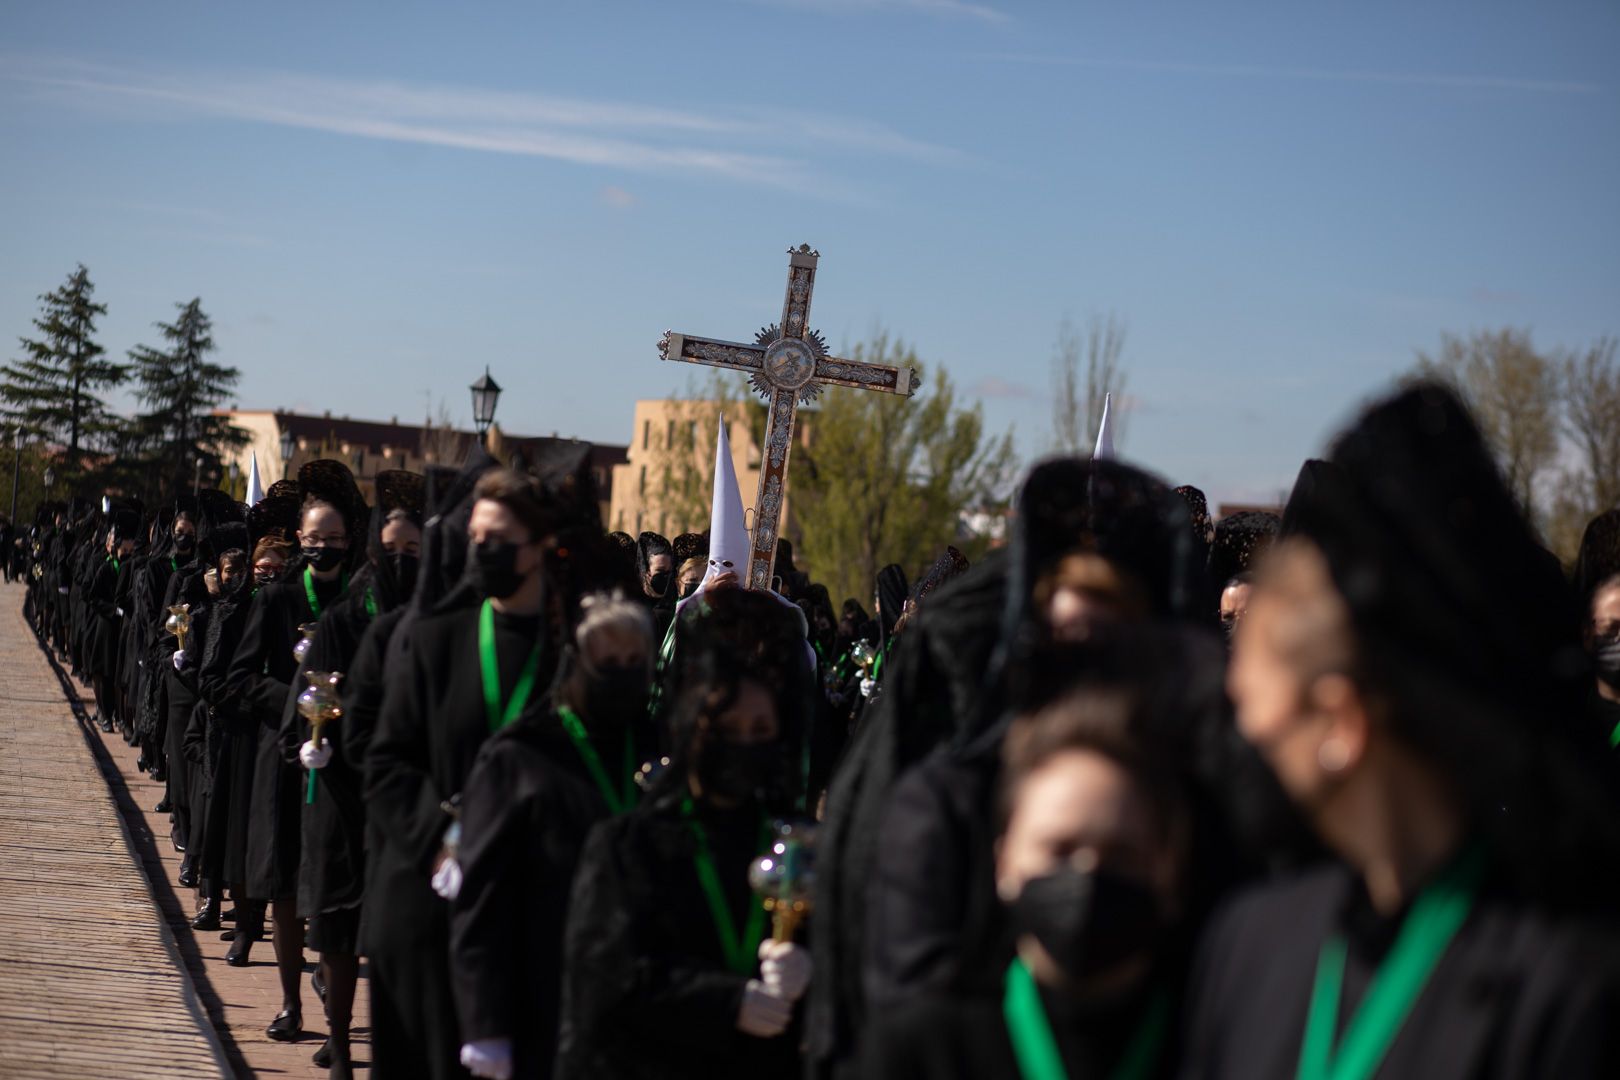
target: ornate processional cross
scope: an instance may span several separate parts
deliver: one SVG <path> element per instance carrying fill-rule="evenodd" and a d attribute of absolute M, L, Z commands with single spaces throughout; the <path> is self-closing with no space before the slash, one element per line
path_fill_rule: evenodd
<path fill-rule="evenodd" d="M 661 358 L 749 372 L 752 386 L 769 401 L 764 452 L 756 499 L 749 565 L 745 583 L 751 589 L 769 589 L 772 584 L 780 515 L 798 406 L 814 402 L 823 383 L 909 396 L 915 392 L 917 379 L 915 370 L 828 357 L 822 336 L 809 328 L 809 313 L 819 253 L 805 245 L 789 250 L 790 268 L 781 322 L 759 330 L 752 345 L 666 331 L 658 345 Z"/>

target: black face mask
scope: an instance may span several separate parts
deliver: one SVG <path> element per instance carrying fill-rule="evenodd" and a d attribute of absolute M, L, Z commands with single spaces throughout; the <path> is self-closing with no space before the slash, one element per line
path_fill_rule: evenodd
<path fill-rule="evenodd" d="M 671 579 L 672 573 L 665 571 L 652 574 L 648 581 L 648 590 L 650 595 L 656 597 L 663 597 L 667 595 Z"/>
<path fill-rule="evenodd" d="M 712 737 L 703 747 L 697 767 L 697 774 L 703 790 L 734 800 L 744 800 L 762 791 L 771 792 L 778 782 L 782 756 L 780 747 L 774 743 L 739 745 Z"/>
<path fill-rule="evenodd" d="M 593 730 L 621 730 L 645 716 L 650 694 L 647 667 L 639 665 L 605 665 L 584 676 L 582 705 Z"/>
<path fill-rule="evenodd" d="M 180 554 L 188 554 L 193 551 L 196 545 L 196 538 L 194 534 L 176 534 L 173 539 L 173 545 L 176 552 Z"/>
<path fill-rule="evenodd" d="M 1595 643 L 1592 655 L 1593 664 L 1599 679 L 1611 687 L 1620 688 L 1620 638 L 1613 638 L 1599 641 Z"/>
<path fill-rule="evenodd" d="M 496 540 L 473 545 L 470 549 L 474 584 L 483 596 L 493 599 L 503 599 L 511 596 L 521 588 L 525 578 L 516 569 L 518 550 L 516 546 L 506 542 Z"/>
<path fill-rule="evenodd" d="M 1114 968 L 1126 960 L 1151 953 L 1162 926 L 1157 897 L 1144 884 L 1103 871 L 1086 872 L 1069 866 L 1027 881 L 1010 910 L 1017 931 L 1031 934 L 1072 981 L 1080 982 Z"/>
<path fill-rule="evenodd" d="M 322 573 L 328 572 L 341 566 L 346 555 L 346 550 L 332 547 L 318 547 L 305 545 L 301 549 L 305 562 L 317 572 Z"/>
<path fill-rule="evenodd" d="M 700 579 L 681 586 L 678 593 L 678 598 L 683 600 L 688 598 L 696 592 L 701 583 Z"/>
<path fill-rule="evenodd" d="M 419 566 L 419 556 L 401 552 L 389 554 L 385 556 L 391 563 L 395 586 L 400 600 L 405 600 L 413 594 Z"/>
<path fill-rule="evenodd" d="M 252 576 L 253 584 L 255 588 L 263 587 L 275 581 L 277 577 L 276 572 L 255 572 Z"/>

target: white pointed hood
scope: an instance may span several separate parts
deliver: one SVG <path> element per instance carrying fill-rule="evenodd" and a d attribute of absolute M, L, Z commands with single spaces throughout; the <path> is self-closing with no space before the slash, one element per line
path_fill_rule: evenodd
<path fill-rule="evenodd" d="M 244 502 L 251 507 L 262 501 L 265 496 L 257 463 L 256 452 L 252 452 L 250 458 L 250 464 L 245 492 Z"/>
<path fill-rule="evenodd" d="M 1111 393 L 1105 395 L 1104 409 L 1092 457 L 1095 460 L 1115 460 L 1116 457 L 1111 427 Z"/>

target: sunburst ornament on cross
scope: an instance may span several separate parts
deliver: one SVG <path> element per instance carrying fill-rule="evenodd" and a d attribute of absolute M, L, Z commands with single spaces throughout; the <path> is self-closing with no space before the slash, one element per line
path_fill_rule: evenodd
<path fill-rule="evenodd" d="M 830 357 L 821 334 L 809 328 L 809 314 L 819 253 L 806 244 L 789 250 L 789 273 L 781 321 L 758 331 L 752 345 L 667 331 L 659 342 L 660 359 L 681 361 L 746 372 L 754 388 L 769 402 L 765 442 L 757 492 L 746 585 L 753 589 L 771 589 L 780 519 L 798 407 L 815 401 L 824 383 L 912 397 L 918 380 L 914 369 Z"/>

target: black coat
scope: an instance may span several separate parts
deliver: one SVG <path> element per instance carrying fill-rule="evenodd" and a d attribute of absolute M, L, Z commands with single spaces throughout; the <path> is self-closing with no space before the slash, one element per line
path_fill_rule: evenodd
<path fill-rule="evenodd" d="M 292 650 L 300 637 L 299 626 L 316 620 L 317 614 L 308 601 L 302 578 L 263 587 L 254 595 L 243 634 L 226 679 L 239 699 L 239 715 L 252 722 L 256 743 L 246 844 L 246 894 L 256 899 L 275 900 L 293 898 L 297 892 L 303 771 L 288 760 L 281 740 L 282 721 L 298 665 Z M 317 597 L 325 606 L 337 602 L 339 582 L 316 582 Z"/>
<path fill-rule="evenodd" d="M 323 737 L 334 749 L 329 765 L 317 771 L 311 799 L 308 772 L 301 773 L 301 857 L 298 873 L 298 911 L 305 917 L 359 906 L 365 888 L 365 810 L 362 796 L 363 774 L 345 748 L 345 724 L 341 721 L 324 725 Z M 358 587 L 323 615 L 303 668 L 308 671 L 337 671 L 346 674 L 338 689 L 344 698 L 350 697 L 349 681 L 360 644 L 373 620 L 367 607 L 364 587 Z M 293 753 L 311 737 L 308 723 L 294 707 L 286 709 L 283 747 Z"/>
<path fill-rule="evenodd" d="M 451 965 L 463 1038 L 467 1041 L 505 1036 L 514 1040 L 515 1077 L 551 1077 L 560 1015 L 564 933 L 573 878 L 585 838 L 595 823 L 609 816 L 609 807 L 554 714 L 546 714 L 503 730 L 484 744 L 463 792 L 461 855 L 464 883 L 451 908 Z M 610 777 L 618 780 L 624 745 L 615 739 L 593 743 Z"/>
<path fill-rule="evenodd" d="M 675 799 L 666 798 L 600 824 L 591 833 L 575 877 L 566 944 L 564 1011 L 556 1075 L 569 1078 L 740 1078 L 797 1076 L 801 1030 L 798 1021 L 781 1037 L 763 1040 L 740 1032 L 737 1022 L 748 976 L 729 970 L 695 867 L 696 840 Z M 754 805 L 723 813 L 699 808 L 718 874 L 739 934 L 751 906 L 761 903 L 747 885 L 747 869 L 762 847 L 761 812 Z"/>
<path fill-rule="evenodd" d="M 401 618 L 388 644 L 385 685 L 375 730 L 365 751 L 365 798 L 376 849 L 371 859 L 362 947 L 373 960 L 374 1000 L 381 994 L 394 1004 L 391 1013 L 374 1017 L 378 1080 L 394 1075 L 460 1077 L 459 1044 L 448 966 L 448 905 L 432 893 L 429 880 L 451 819 L 442 806 L 461 793 L 480 749 L 490 734 L 482 688 L 478 638 L 479 605 L 470 605 Z M 497 656 L 502 689 L 509 693 L 539 634 L 542 619 L 496 617 Z M 523 716 L 542 714 L 556 661 L 556 649 L 543 645 L 539 672 Z"/>
<path fill-rule="evenodd" d="M 1449 946 L 1392 1043 L 1378 1075 L 1433 1080 L 1516 1080 L 1535 1077 L 1591 1078 L 1620 1076 L 1620 943 L 1613 926 L 1551 916 L 1517 903 L 1487 881 L 1468 919 Z M 1180 1075 L 1187 1080 L 1291 1078 L 1295 1077 L 1319 952 L 1330 932 L 1343 932 L 1348 944 L 1340 1027 L 1360 1003 L 1374 969 L 1392 943 L 1399 921 L 1376 917 L 1358 880 L 1341 866 L 1333 865 L 1241 896 L 1212 923 L 1195 966 L 1186 1052 Z"/>
<path fill-rule="evenodd" d="M 206 741 L 211 768 L 201 874 L 206 877 L 238 887 L 245 880 L 247 835 L 257 743 L 256 727 L 233 692 L 228 674 L 247 622 L 253 596 L 246 591 L 216 601 L 208 618 L 200 649 L 196 680 L 200 699 L 208 714 Z"/>

